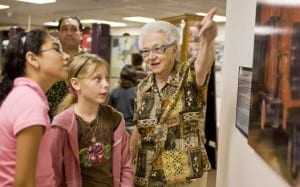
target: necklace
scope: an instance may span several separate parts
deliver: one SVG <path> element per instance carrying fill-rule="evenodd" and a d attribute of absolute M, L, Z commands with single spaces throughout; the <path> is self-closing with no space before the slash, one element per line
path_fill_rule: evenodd
<path fill-rule="evenodd" d="M 96 134 L 97 128 L 99 125 L 99 115 L 97 115 L 96 122 L 97 123 L 93 125 L 95 126 L 93 131 L 93 127 L 91 127 L 91 124 L 89 125 L 88 126 L 91 136 L 90 142 L 95 143 L 96 141 Z"/>

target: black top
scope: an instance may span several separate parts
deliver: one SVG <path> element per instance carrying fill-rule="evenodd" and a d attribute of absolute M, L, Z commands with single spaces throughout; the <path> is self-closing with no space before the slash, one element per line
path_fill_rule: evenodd
<path fill-rule="evenodd" d="M 124 115 L 124 118 L 126 123 L 126 127 L 132 126 L 133 125 L 132 118 L 133 120 L 134 102 L 136 91 L 136 87 L 125 88 L 121 87 L 118 87 L 111 91 L 110 97 L 108 103 L 110 105 L 119 111 Z"/>

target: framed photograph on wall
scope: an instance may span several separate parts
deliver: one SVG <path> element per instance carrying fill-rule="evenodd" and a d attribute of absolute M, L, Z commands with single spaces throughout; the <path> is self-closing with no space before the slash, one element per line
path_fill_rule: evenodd
<path fill-rule="evenodd" d="M 267 3 L 259 2 L 257 3 L 253 62 L 252 73 L 250 120 L 248 138 L 248 143 L 257 153 L 262 158 L 269 164 L 271 168 L 275 171 L 293 186 L 300 186 L 300 73 L 300 8 L 299 4 L 293 4 L 293 1 L 284 1 L 280 5 L 275 0 L 273 5 L 271 0 Z"/>

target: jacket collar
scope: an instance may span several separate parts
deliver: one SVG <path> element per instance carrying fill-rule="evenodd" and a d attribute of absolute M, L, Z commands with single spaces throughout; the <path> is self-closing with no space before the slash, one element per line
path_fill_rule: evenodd
<path fill-rule="evenodd" d="M 76 125 L 77 123 L 76 118 L 74 112 L 74 106 L 72 106 L 66 110 L 59 115 L 55 116 L 52 123 L 53 126 L 58 126 L 66 130 L 67 130 L 68 133 L 70 133 L 73 127 L 73 125 L 76 121 Z"/>

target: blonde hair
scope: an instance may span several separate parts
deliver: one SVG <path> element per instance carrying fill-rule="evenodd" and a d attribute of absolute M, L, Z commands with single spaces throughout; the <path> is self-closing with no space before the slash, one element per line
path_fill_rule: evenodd
<path fill-rule="evenodd" d="M 68 87 L 68 93 L 63 100 L 58 106 L 55 113 L 57 114 L 65 110 L 71 106 L 73 104 L 77 102 L 77 96 L 76 91 L 72 88 L 71 81 L 72 78 L 79 78 L 79 79 L 83 77 L 89 76 L 100 66 L 102 66 L 106 67 L 108 72 L 109 72 L 109 66 L 107 62 L 102 58 L 94 54 L 85 53 L 74 57 L 74 58 L 71 64 L 70 64 L 68 76 L 66 83 Z M 94 71 L 93 70 L 91 74 L 90 67 L 94 66 Z"/>

